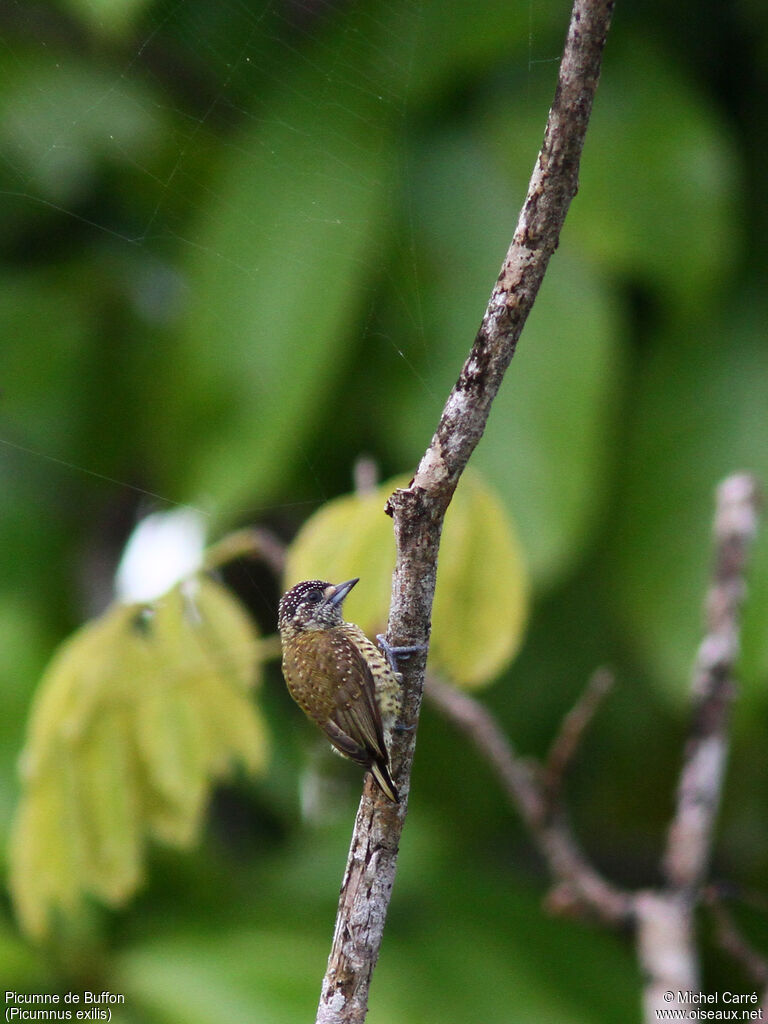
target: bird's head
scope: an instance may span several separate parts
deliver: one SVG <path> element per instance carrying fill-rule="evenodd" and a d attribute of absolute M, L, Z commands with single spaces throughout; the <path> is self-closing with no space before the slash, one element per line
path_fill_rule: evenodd
<path fill-rule="evenodd" d="M 299 632 L 314 631 L 332 628 L 342 623 L 342 604 L 345 597 L 359 580 L 355 578 L 335 585 L 325 581 L 315 580 L 305 581 L 297 584 L 284 594 L 279 605 L 278 623 L 280 632 L 283 637 L 294 635 Z"/>

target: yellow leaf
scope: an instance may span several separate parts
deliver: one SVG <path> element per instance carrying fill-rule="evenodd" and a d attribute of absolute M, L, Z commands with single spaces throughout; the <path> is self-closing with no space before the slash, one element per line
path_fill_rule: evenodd
<path fill-rule="evenodd" d="M 143 873 L 143 839 L 140 815 L 140 795 L 138 789 L 129 710 L 119 706 L 106 710 L 71 751 L 71 771 L 76 813 L 67 825 L 79 838 L 81 884 L 86 891 L 112 905 L 117 905 L 129 897 L 140 884 Z"/>
<path fill-rule="evenodd" d="M 391 583 L 395 560 L 395 546 L 391 519 L 384 514 L 384 503 L 394 487 L 406 484 L 407 478 L 398 478 L 368 494 L 363 495 L 351 494 L 332 500 L 320 508 L 304 525 L 288 549 L 285 571 L 285 589 L 302 580 L 317 578 L 337 583 L 356 576 L 361 578 L 361 584 L 351 591 L 344 604 L 344 617 L 355 622 L 371 637 L 386 628 L 391 592 Z"/>
<path fill-rule="evenodd" d="M 143 773 L 145 806 L 150 832 L 158 839 L 177 846 L 188 845 L 199 831 L 211 782 L 224 776 L 237 761 L 250 770 L 263 769 L 267 755 L 267 738 L 251 703 L 250 686 L 261 672 L 256 656 L 256 634 L 250 620 L 224 588 L 203 576 L 173 589 L 158 602 L 135 641 L 144 662 L 138 675 L 142 697 L 136 702 L 136 733 Z"/>
<path fill-rule="evenodd" d="M 143 696 L 136 709 L 136 736 L 141 766 L 143 797 L 148 808 L 162 809 L 163 826 L 160 830 L 150 814 L 151 831 L 159 838 L 181 845 L 188 843 L 197 831 L 204 808 L 208 785 L 205 740 L 205 725 L 201 719 L 202 706 L 185 692 L 173 693 L 173 688 L 160 684 L 154 688 L 145 685 Z"/>
<path fill-rule="evenodd" d="M 499 500 L 477 472 L 465 472 L 446 516 L 440 550 L 429 665 L 459 685 L 476 686 L 490 682 L 507 666 L 516 652 L 523 636 L 528 600 L 527 576 L 520 547 L 510 518 Z M 408 485 L 406 476 L 389 480 L 370 495 L 345 495 L 326 504 L 306 522 L 288 551 L 285 576 L 286 588 L 303 579 L 321 578 L 335 583 L 358 575 L 362 580 L 345 601 L 345 617 L 359 624 L 371 637 L 386 627 L 395 557 L 395 547 L 391 519 L 382 510 L 393 489 Z"/>
<path fill-rule="evenodd" d="M 477 473 L 468 471 L 464 474 L 445 518 L 438 564 L 438 576 L 433 610 L 432 667 L 455 683 L 469 687 L 486 684 L 499 675 L 516 654 L 523 636 L 528 604 L 528 585 L 522 554 L 509 517 L 500 501 Z"/>
<path fill-rule="evenodd" d="M 54 770 L 41 773 L 27 786 L 24 798 L 18 809 L 11 832 L 9 847 L 9 886 L 18 918 L 23 930 L 39 941 L 48 933 L 55 911 L 73 914 L 80 902 L 79 840 L 71 825 L 77 808 L 72 791 L 70 766 L 60 759 Z"/>
<path fill-rule="evenodd" d="M 87 893 L 115 906 L 128 900 L 143 879 L 145 839 L 152 837 L 183 847 L 197 837 L 212 784 L 239 762 L 252 771 L 264 767 L 268 743 L 249 691 L 260 674 L 255 628 L 234 597 L 212 580 L 201 576 L 181 583 L 152 605 L 115 605 L 69 638 L 60 648 L 43 677 L 30 720 L 27 744 L 21 760 L 22 793 L 9 848 L 12 893 L 23 929 L 38 940 L 49 934 L 55 912 L 74 913 Z"/>
<path fill-rule="evenodd" d="M 205 725 L 201 718 L 199 705 L 190 696 L 191 685 L 203 669 L 195 633 L 198 628 L 199 613 L 179 587 L 175 587 L 155 603 L 141 625 L 130 638 L 133 656 L 129 669 L 134 677 L 137 690 L 134 705 L 136 740 L 147 784 L 155 790 L 161 799 L 180 808 L 183 814 L 194 813 L 203 795 L 206 771 Z"/>
<path fill-rule="evenodd" d="M 206 659 L 215 675 L 233 687 L 245 693 L 261 681 L 261 664 L 255 656 L 257 637 L 252 620 L 242 609 L 239 603 L 225 588 L 209 578 L 202 576 L 196 579 L 197 587 L 193 598 L 200 615 L 193 636 L 202 656 Z"/>
<path fill-rule="evenodd" d="M 114 702 L 122 696 L 113 682 L 118 663 L 112 660 L 112 652 L 120 647 L 120 642 L 136 613 L 135 609 L 115 604 L 98 619 L 86 624 L 61 644 L 44 674 L 33 703 L 28 729 L 27 741 L 21 764 L 22 776 L 30 777 L 42 770 L 46 757 L 58 748 L 59 742 L 73 742 L 84 733 L 102 701 Z"/>

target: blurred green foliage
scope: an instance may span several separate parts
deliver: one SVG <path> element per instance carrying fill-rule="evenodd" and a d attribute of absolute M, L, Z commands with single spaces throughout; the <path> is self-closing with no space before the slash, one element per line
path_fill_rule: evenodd
<path fill-rule="evenodd" d="M 289 541 L 314 510 L 350 489 L 351 464 L 367 451 L 387 478 L 417 464 L 471 341 L 510 237 L 543 130 L 569 10 L 561 0 L 317 5 L 103 0 L 0 5 L 5 60 L 0 78 L 0 320 L 2 327 L 0 422 L 0 673 L 0 839 L 5 853 L 31 696 L 54 647 L 109 604 L 118 554 L 136 518 L 148 510 L 189 502 L 209 514 L 211 540 L 236 525 L 266 524 Z M 751 468 L 768 481 L 765 288 L 768 218 L 765 190 L 768 18 L 762 5 L 651 4 L 618 7 L 582 165 L 580 192 L 475 460 L 517 525 L 533 588 L 529 630 L 520 656 L 484 696 L 522 751 L 540 752 L 596 664 L 613 664 L 620 684 L 593 728 L 568 792 L 575 825 L 598 863 L 623 884 L 651 884 L 682 747 L 689 670 L 700 631 L 714 485 L 728 471 Z M 0 908 L 0 965 L 6 989 L 125 991 L 119 1020 L 151 1023 L 310 1020 L 328 946 L 359 779 L 340 764 L 320 823 L 300 815 L 315 742 L 274 669 L 259 694 L 274 754 L 267 774 L 217 792 L 199 851 L 155 850 L 147 868 L 148 886 L 127 911 L 93 914 L 82 931 L 42 954 L 21 937 L 6 899 Z M 420 732 L 409 826 L 369 1018 L 375 1024 L 455 1020 L 612 1022 L 636 1019 L 638 981 L 631 951 L 618 939 L 544 916 L 539 902 L 547 884 L 485 764 L 426 706 Z M 768 531 L 762 531 L 751 574 L 733 749 L 713 869 L 747 893 L 764 885 L 767 868 Z M 250 562 L 225 573 L 266 634 L 274 631 L 278 581 Z M 703 928 L 708 986 L 750 989 Z M 768 950 L 766 918 L 736 907 L 751 941 Z"/>

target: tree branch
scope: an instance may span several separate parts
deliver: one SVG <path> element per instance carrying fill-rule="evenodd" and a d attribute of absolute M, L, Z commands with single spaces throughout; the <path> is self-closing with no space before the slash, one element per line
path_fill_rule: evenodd
<path fill-rule="evenodd" d="M 544 767 L 544 784 L 551 800 L 558 799 L 560 792 L 563 778 L 579 747 L 584 733 L 591 722 L 602 701 L 614 684 L 613 675 L 606 669 L 598 669 L 591 677 L 586 688 L 576 703 L 563 719 L 561 726 L 550 747 Z"/>
<path fill-rule="evenodd" d="M 575 0 L 554 98 L 543 141 L 517 227 L 470 354 L 447 401 L 438 428 L 410 486 L 393 494 L 386 509 L 393 516 L 397 550 L 387 639 L 393 645 L 428 643 L 442 521 L 464 467 L 483 433 L 490 410 L 554 250 L 571 201 L 576 192 L 579 164 L 614 4 L 613 0 Z M 317 1013 L 317 1024 L 361 1024 L 366 1015 L 370 980 L 378 955 L 394 879 L 398 845 L 406 813 L 417 726 L 421 704 L 426 654 L 411 658 L 404 670 L 402 729 L 396 736 L 392 752 L 401 805 L 384 803 L 368 780 L 359 808 L 340 896 L 335 932 Z"/>
<path fill-rule="evenodd" d="M 736 692 L 731 672 L 739 652 L 739 612 L 745 593 L 744 574 L 748 550 L 757 532 L 758 496 L 756 481 L 746 473 L 728 477 L 718 488 L 714 528 L 715 544 L 715 563 L 712 582 L 706 599 L 706 634 L 698 653 L 692 680 L 693 716 L 678 787 L 676 814 L 670 826 L 664 860 L 664 870 L 670 887 L 689 894 L 696 891 L 704 879 L 710 854 L 712 832 L 720 798 L 727 752 L 729 711 Z"/>
<path fill-rule="evenodd" d="M 717 886 L 710 886 L 704 891 L 703 900 L 710 910 L 715 923 L 715 938 L 720 948 L 742 967 L 749 980 L 758 988 L 762 990 L 760 1005 L 752 1008 L 761 1010 L 763 1015 L 758 1019 L 764 1019 L 768 1003 L 768 958 L 754 949 L 739 929 L 719 895 Z"/>
<path fill-rule="evenodd" d="M 739 613 L 745 593 L 744 574 L 748 552 L 758 527 L 758 490 L 755 480 L 747 474 L 737 474 L 725 479 L 718 489 L 714 527 L 715 561 L 713 576 L 706 600 L 706 634 L 698 652 L 692 681 L 693 715 L 678 786 L 676 808 L 669 831 L 662 865 L 668 888 L 662 892 L 637 894 L 638 949 L 646 980 L 644 1002 L 647 1021 L 655 1021 L 656 1010 L 682 1008 L 676 993 L 699 987 L 699 968 L 694 935 L 694 912 L 709 865 L 714 825 L 720 801 L 728 744 L 729 710 L 736 691 L 731 673 L 739 652 Z M 673 992 L 673 1001 L 663 1000 L 664 992 Z"/>
<path fill-rule="evenodd" d="M 758 525 L 758 488 L 752 476 L 739 474 L 727 478 L 718 488 L 715 521 L 715 568 L 706 601 L 707 631 L 698 653 L 693 680 L 694 713 L 679 783 L 675 815 L 671 825 L 664 860 L 667 887 L 630 893 L 620 890 L 597 873 L 577 846 L 559 802 L 562 774 L 571 761 L 586 728 L 612 680 L 606 672 L 595 673 L 583 694 L 565 718 L 543 767 L 522 762 L 488 711 L 471 697 L 429 679 L 427 695 L 472 741 L 495 770 L 544 858 L 556 885 L 548 904 L 558 912 L 587 911 L 607 925 L 631 925 L 635 927 L 638 958 L 644 978 L 644 1019 L 651 1024 L 660 1010 L 684 1010 L 687 1004 L 679 995 L 701 990 L 694 927 L 696 904 L 707 900 L 716 914 L 719 941 L 745 968 L 758 985 L 768 985 L 767 963 L 741 937 L 725 911 L 703 887 L 711 852 L 714 824 L 721 793 L 727 747 L 728 711 L 735 692 L 732 671 L 739 652 L 739 613 L 746 589 L 744 577 L 748 553 Z"/>
<path fill-rule="evenodd" d="M 275 575 L 278 579 L 282 577 L 285 564 L 285 544 L 267 528 L 259 527 L 246 527 L 228 534 L 208 549 L 205 555 L 204 568 L 209 571 L 216 570 L 237 559 L 247 557 L 261 560 Z"/>
<path fill-rule="evenodd" d="M 547 865 L 555 885 L 548 904 L 558 912 L 584 912 L 611 927 L 621 927 L 631 922 L 633 910 L 632 895 L 619 889 L 603 878 L 589 862 L 575 840 L 566 817 L 548 785 L 548 776 L 543 766 L 520 758 L 489 711 L 474 698 L 428 676 L 425 690 L 432 703 L 469 738 L 495 771 L 513 807 L 517 810 Z M 596 673 L 574 711 L 590 704 L 594 707 Z M 573 734 L 570 755 L 575 752 L 577 737 Z M 577 736 L 584 734 L 582 725 Z"/>

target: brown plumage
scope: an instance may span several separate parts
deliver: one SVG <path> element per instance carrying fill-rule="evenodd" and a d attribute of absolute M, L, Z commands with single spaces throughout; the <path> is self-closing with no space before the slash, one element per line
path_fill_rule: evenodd
<path fill-rule="evenodd" d="M 359 580 L 355 579 L 336 585 L 316 580 L 299 583 L 286 593 L 280 602 L 279 625 L 283 648 L 283 672 L 289 692 L 305 713 L 323 729 L 333 746 L 343 755 L 371 771 L 380 788 L 391 801 L 399 802 L 398 791 L 390 775 L 389 748 L 392 727 L 399 708 L 399 679 L 375 644 L 355 624 L 344 622 L 341 612 L 342 600 Z"/>

